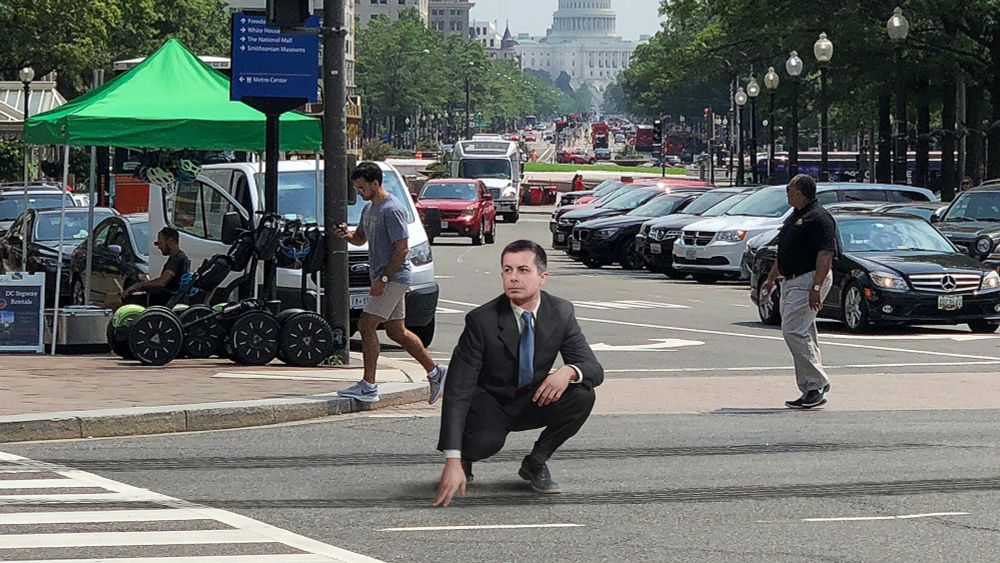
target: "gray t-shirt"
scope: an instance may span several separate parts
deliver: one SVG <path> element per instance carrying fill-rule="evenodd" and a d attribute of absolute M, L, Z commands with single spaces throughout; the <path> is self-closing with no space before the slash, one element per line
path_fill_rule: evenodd
<path fill-rule="evenodd" d="M 381 277 L 393 253 L 393 246 L 397 241 L 409 238 L 407 216 L 399 200 L 391 194 L 380 203 L 370 203 L 363 209 L 358 230 L 367 238 L 369 250 L 370 277 L 373 282 Z M 411 284 L 411 264 L 407 257 L 400 269 L 389 280 L 406 285 Z"/>

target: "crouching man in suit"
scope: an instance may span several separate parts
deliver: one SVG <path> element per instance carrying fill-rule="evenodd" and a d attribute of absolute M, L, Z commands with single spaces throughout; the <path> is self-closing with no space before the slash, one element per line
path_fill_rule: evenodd
<path fill-rule="evenodd" d="M 544 428 L 530 453 L 524 458 L 518 474 L 539 493 L 557 493 L 561 491 L 550 475 L 546 462 L 561 445 L 580 430 L 592 410 L 595 399 L 594 388 L 603 382 L 603 369 L 587 343 L 575 316 L 572 304 L 541 291 L 547 280 L 547 258 L 544 249 L 532 241 L 518 240 L 504 248 L 501 259 L 504 294 L 466 315 L 464 330 L 453 353 L 445 389 L 438 449 L 445 452 L 445 462 L 434 506 L 447 506 L 457 491 L 465 492 L 466 484 L 472 481 L 472 462 L 486 459 L 501 450 L 509 432 Z M 549 373 L 559 353 L 565 365 Z"/>

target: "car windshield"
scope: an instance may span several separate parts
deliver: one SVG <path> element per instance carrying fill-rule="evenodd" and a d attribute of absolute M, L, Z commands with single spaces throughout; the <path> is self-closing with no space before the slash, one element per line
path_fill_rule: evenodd
<path fill-rule="evenodd" d="M 714 217 L 724 215 L 737 204 L 747 198 L 751 194 L 737 194 L 720 202 L 700 215 L 704 217 Z"/>
<path fill-rule="evenodd" d="M 704 213 L 715 206 L 719 203 L 730 198 L 736 194 L 732 192 L 715 192 L 709 191 L 696 198 L 684 211 L 686 214 L 699 215 Z"/>
<path fill-rule="evenodd" d="M 145 257 L 148 256 L 149 242 L 149 226 L 147 222 L 137 222 L 135 223 L 131 223 L 131 229 L 136 247 L 136 252 L 140 255 Z"/>
<path fill-rule="evenodd" d="M 954 252 L 953 246 L 935 229 L 930 224 L 923 221 L 884 217 L 886 218 L 854 219 L 838 222 L 838 226 L 843 252 L 921 251 L 946 252 Z"/>
<path fill-rule="evenodd" d="M 607 184 L 603 183 L 594 189 L 594 196 L 603 196 L 616 190 L 627 184 L 620 181 L 614 180 L 609 180 Z"/>
<path fill-rule="evenodd" d="M 631 191 L 609 203 L 605 208 L 613 210 L 619 210 L 634 209 L 655 195 L 657 191 L 640 189 Z"/>
<path fill-rule="evenodd" d="M 293 171 L 279 172 L 278 199 L 278 213 L 289 219 L 297 219 L 307 223 L 323 223 L 323 206 L 322 197 L 317 203 L 316 173 L 313 169 L 308 171 Z M 407 192 L 396 174 L 388 171 L 383 171 L 383 187 L 400 201 L 407 215 L 408 222 L 413 222 L 414 215 Z M 368 203 L 358 196 L 356 202 L 348 207 L 348 224 L 354 226 L 359 223 L 362 211 Z M 257 187 L 261 190 L 260 201 L 264 200 L 263 194 L 264 178 L 263 174 L 256 174 Z"/>
<path fill-rule="evenodd" d="M 67 207 L 74 207 L 75 204 L 71 196 L 65 195 L 58 193 L 50 194 L 28 194 L 28 209 L 46 209 L 57 208 L 61 206 L 64 199 Z M 0 221 L 12 221 L 18 217 L 24 210 L 24 198 L 23 194 L 8 194 L 0 198 Z"/>
<path fill-rule="evenodd" d="M 763 189 L 752 194 L 729 210 L 728 215 L 738 215 L 764 217 L 781 217 L 790 207 L 787 201 L 785 187 L 777 186 Z"/>
<path fill-rule="evenodd" d="M 48 242 L 58 241 L 60 237 L 60 224 L 61 218 L 59 212 L 46 212 L 38 214 L 34 226 L 34 240 Z M 62 222 L 63 228 L 62 239 L 68 241 L 85 239 L 88 235 L 88 213 L 78 211 L 71 213 L 66 213 Z M 105 210 L 94 210 L 94 225 L 107 218 L 113 216 L 112 212 Z"/>
<path fill-rule="evenodd" d="M 968 192 L 960 195 L 951 207 L 943 221 L 1000 221 L 1000 192 L 984 191 L 982 192 Z"/>
<path fill-rule="evenodd" d="M 657 196 L 627 214 L 631 216 L 654 217 L 658 217 L 672 213 L 687 199 L 681 196 Z"/>
<path fill-rule="evenodd" d="M 510 161 L 503 159 L 464 159 L 460 161 L 458 177 L 469 178 L 476 178 L 511 179 L 511 170 Z"/>
<path fill-rule="evenodd" d="M 593 202 L 598 206 L 603 206 L 627 194 L 632 190 L 623 185 L 616 189 L 605 194 Z"/>
<path fill-rule="evenodd" d="M 419 198 L 422 200 L 434 199 L 461 200 L 471 201 L 476 200 L 477 196 L 476 186 L 473 184 L 441 183 L 439 184 L 430 184 L 426 185 Z"/>

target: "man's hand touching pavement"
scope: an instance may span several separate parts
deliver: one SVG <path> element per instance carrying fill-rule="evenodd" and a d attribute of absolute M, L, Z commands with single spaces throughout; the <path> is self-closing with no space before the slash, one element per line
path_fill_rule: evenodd
<path fill-rule="evenodd" d="M 456 457 L 446 459 L 438 489 L 437 497 L 432 505 L 434 507 L 443 506 L 447 508 L 456 492 L 460 490 L 463 497 L 466 493 L 466 486 L 467 482 L 464 470 L 461 465 L 461 459 Z"/>

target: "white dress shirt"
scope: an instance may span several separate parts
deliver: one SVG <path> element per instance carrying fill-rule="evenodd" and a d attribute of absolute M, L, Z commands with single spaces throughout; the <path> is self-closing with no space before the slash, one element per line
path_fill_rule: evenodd
<path fill-rule="evenodd" d="M 533 321 L 537 324 L 538 315 L 537 306 L 534 311 L 523 309 L 511 303 L 512 312 L 515 318 L 516 326 L 518 327 L 519 333 L 523 333 L 525 320 L 521 315 L 525 312 L 531 312 Z M 582 371 L 574 365 L 569 365 L 577 374 L 576 379 L 569 381 L 574 384 L 582 382 L 583 378 Z M 461 458 L 461 450 L 444 450 L 445 458 Z"/>

